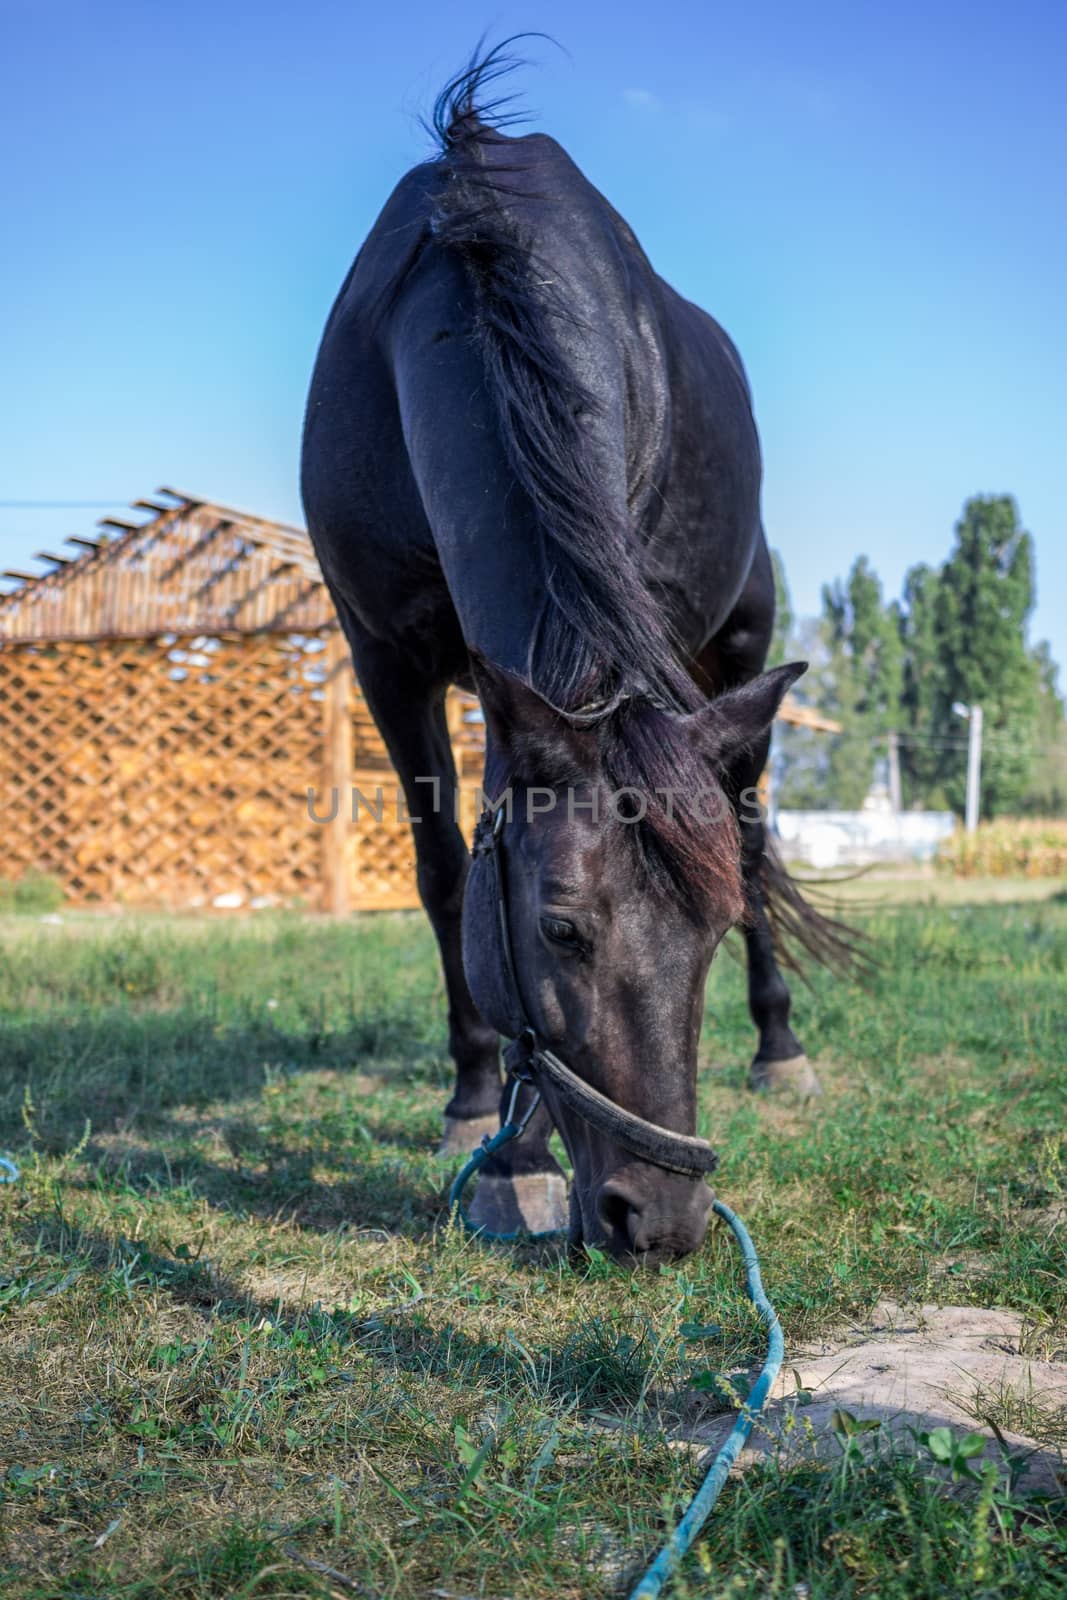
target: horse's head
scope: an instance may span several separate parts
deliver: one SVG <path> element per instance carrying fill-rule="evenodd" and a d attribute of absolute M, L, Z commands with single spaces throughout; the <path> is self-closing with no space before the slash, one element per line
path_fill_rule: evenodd
<path fill-rule="evenodd" d="M 508 1037 L 528 1027 L 584 1081 L 624 1110 L 681 1135 L 695 1131 L 697 1049 L 706 976 L 716 945 L 744 911 L 735 802 L 755 804 L 754 797 L 728 797 L 724 785 L 731 758 L 763 737 L 800 665 L 779 668 L 687 715 L 664 712 L 639 697 L 625 700 L 594 716 L 563 713 L 515 676 L 478 659 L 475 665 L 487 726 L 486 791 L 492 800 L 507 796 L 495 848 L 500 871 L 477 853 L 468 883 L 464 922 L 464 958 L 470 990 L 484 1018 Z M 573 1164 L 571 1237 L 649 1263 L 687 1254 L 702 1243 L 713 1196 L 703 1181 L 668 1172 L 635 1156 L 587 1121 L 546 1084 L 543 1091 Z M 511 979 L 497 903 L 502 888 L 514 975 Z"/>

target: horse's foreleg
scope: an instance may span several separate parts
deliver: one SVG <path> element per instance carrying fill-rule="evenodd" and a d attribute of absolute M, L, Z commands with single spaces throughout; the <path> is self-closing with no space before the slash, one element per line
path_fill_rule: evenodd
<path fill-rule="evenodd" d="M 469 854 L 456 818 L 457 781 L 444 706 L 444 690 L 415 675 L 398 653 L 362 636 L 350 621 L 345 625 L 353 648 L 353 660 L 367 703 L 385 742 L 402 787 L 412 821 L 419 894 L 437 937 L 447 993 L 449 1050 L 456 1067 L 455 1090 L 445 1109 L 442 1149 L 459 1152 L 474 1148 L 485 1133 L 497 1130 L 501 1081 L 498 1034 L 478 1014 L 467 985 L 462 962 L 461 917 Z"/>
<path fill-rule="evenodd" d="M 444 706 L 444 691 L 416 678 L 395 652 L 363 637 L 351 622 L 347 627 L 360 684 L 401 782 L 413 824 L 419 893 L 438 940 L 448 997 L 449 1050 L 456 1067 L 455 1090 L 445 1109 L 441 1154 L 459 1154 L 475 1148 L 486 1134 L 496 1132 L 510 1102 L 510 1086 L 501 1086 L 498 1034 L 477 1013 L 463 969 L 461 927 L 469 853 L 456 819 L 457 780 Z M 484 1169 L 468 1211 L 473 1221 L 495 1232 L 548 1231 L 566 1226 L 566 1187 L 562 1172 L 547 1148 L 553 1125 L 543 1107 L 536 1111 L 521 1140 L 507 1145 Z"/>
<path fill-rule="evenodd" d="M 554 1126 L 543 1104 L 539 1105 L 521 1138 L 502 1147 L 483 1167 L 468 1213 L 472 1222 L 496 1234 L 526 1233 L 535 1235 L 565 1231 L 568 1224 L 568 1204 L 566 1179 L 547 1146 Z M 530 1088 L 522 1085 L 513 1115 L 520 1119 L 529 1104 Z M 513 1084 L 507 1083 L 500 1105 L 501 1124 L 511 1108 Z"/>

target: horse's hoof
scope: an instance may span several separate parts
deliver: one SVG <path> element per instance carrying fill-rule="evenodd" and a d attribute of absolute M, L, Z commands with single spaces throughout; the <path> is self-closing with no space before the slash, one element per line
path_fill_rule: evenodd
<path fill-rule="evenodd" d="M 560 1172 L 534 1172 L 507 1177 L 488 1174 L 480 1177 L 468 1212 L 469 1223 L 492 1234 L 546 1234 L 566 1231 L 568 1221 L 568 1201 L 566 1180 Z"/>
<path fill-rule="evenodd" d="M 497 1112 L 469 1118 L 462 1118 L 445 1115 L 443 1119 L 442 1137 L 437 1152 L 438 1156 L 451 1156 L 468 1154 L 480 1146 L 485 1135 L 493 1135 L 500 1130 L 500 1118 Z"/>
<path fill-rule="evenodd" d="M 803 1100 L 822 1095 L 821 1084 L 806 1055 L 801 1054 L 795 1057 L 778 1060 L 754 1060 L 749 1073 L 749 1084 L 753 1090 L 766 1093 L 788 1090 Z"/>

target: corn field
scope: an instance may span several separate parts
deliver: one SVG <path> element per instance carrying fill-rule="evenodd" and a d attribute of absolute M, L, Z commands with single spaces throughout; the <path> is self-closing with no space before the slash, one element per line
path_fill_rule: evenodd
<path fill-rule="evenodd" d="M 980 825 L 972 835 L 960 828 L 942 844 L 936 856 L 939 870 L 961 877 L 996 877 L 1019 876 L 1031 878 L 1067 877 L 1067 819 L 1001 819 Z"/>

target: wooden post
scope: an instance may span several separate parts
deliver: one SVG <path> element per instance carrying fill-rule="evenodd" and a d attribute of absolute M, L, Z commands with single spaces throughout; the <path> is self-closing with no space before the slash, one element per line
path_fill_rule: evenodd
<path fill-rule="evenodd" d="M 463 726 L 463 703 L 455 692 L 451 691 L 447 695 L 445 704 L 447 725 L 451 742 L 455 751 L 457 742 Z"/>
<path fill-rule="evenodd" d="M 482 769 L 481 752 L 472 751 L 469 740 L 465 738 L 465 716 L 469 701 L 454 687 L 446 698 L 446 717 L 456 774 L 456 786 L 454 802 L 455 819 L 470 845 L 476 818 L 476 800 L 481 791 Z"/>
<path fill-rule="evenodd" d="M 323 824 L 323 910 L 335 916 L 346 915 L 350 908 L 346 848 L 351 810 L 352 762 L 352 728 L 351 695 L 353 677 L 347 644 L 342 632 L 338 628 L 327 636 L 323 731 L 323 783 L 325 791 L 318 808 L 334 813 L 331 819 Z"/>

